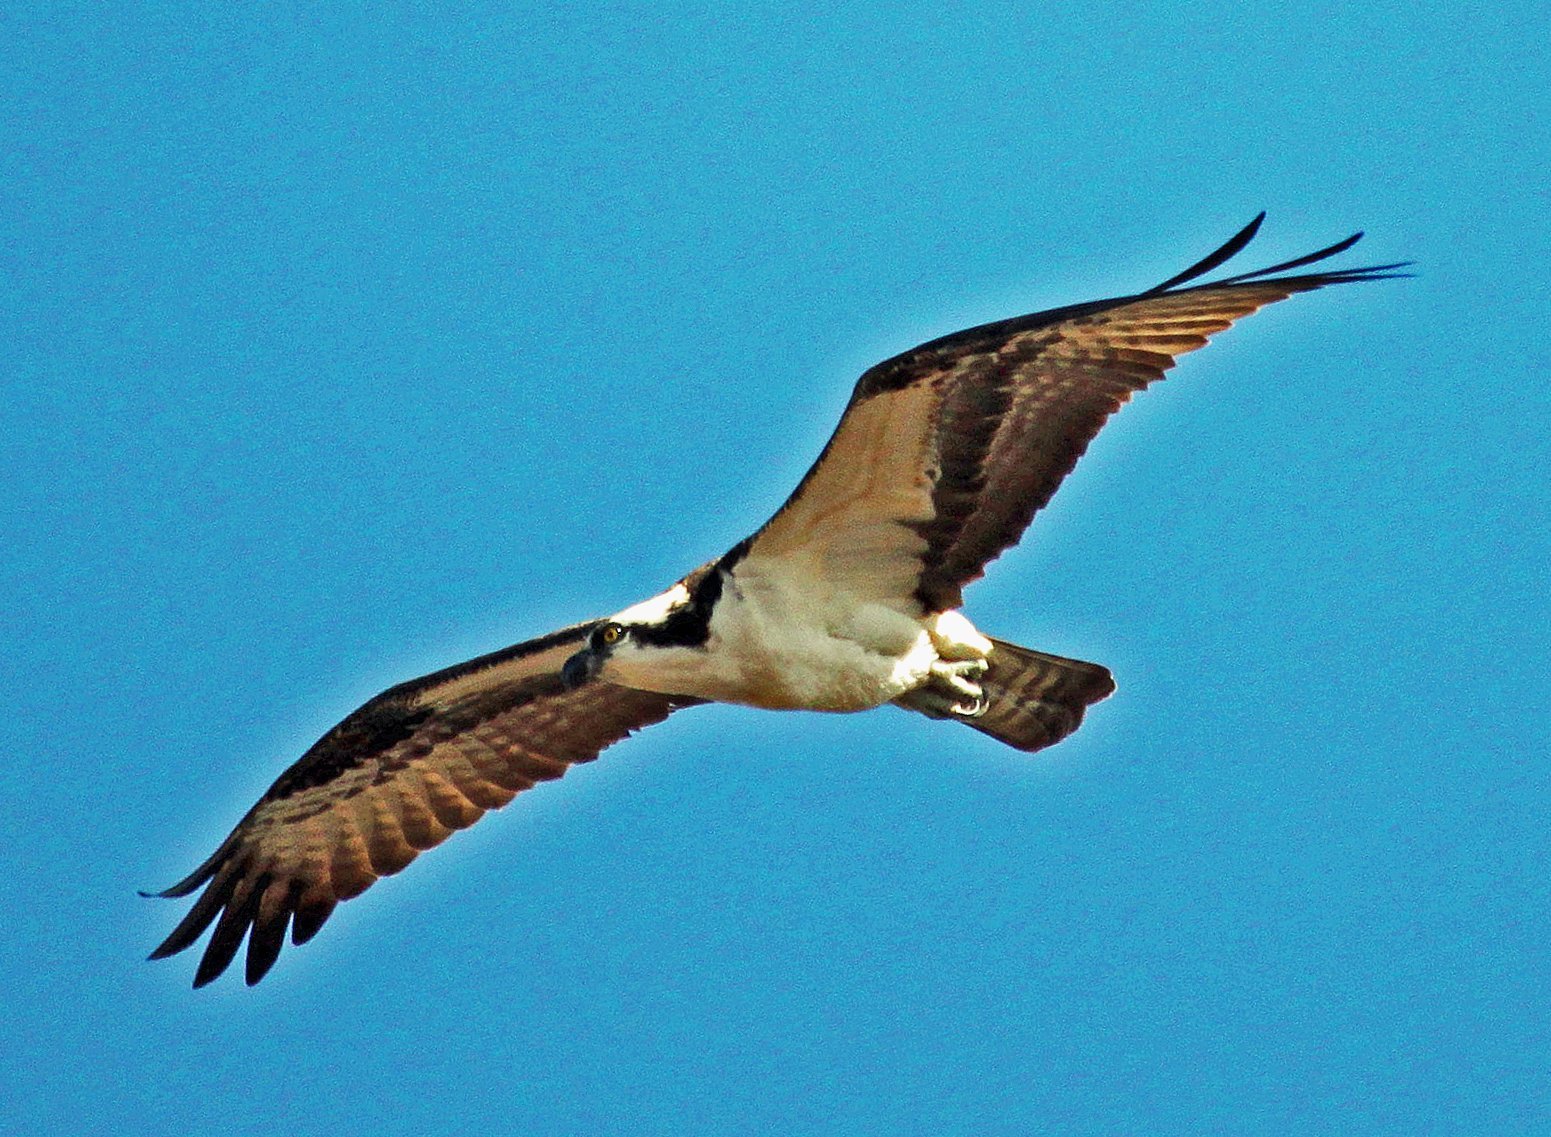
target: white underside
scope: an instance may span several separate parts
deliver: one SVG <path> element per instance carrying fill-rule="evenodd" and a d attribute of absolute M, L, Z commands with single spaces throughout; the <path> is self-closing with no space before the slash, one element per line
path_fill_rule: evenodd
<path fill-rule="evenodd" d="M 783 572 L 781 560 L 763 559 L 758 567 L 739 565 L 713 612 L 710 638 L 703 648 L 645 648 L 626 642 L 609 658 L 601 674 L 607 680 L 638 688 L 772 709 L 805 709 L 842 712 L 876 708 L 926 684 L 939 661 L 984 660 L 992 646 L 959 612 L 921 613 L 909 602 L 889 603 L 857 598 L 848 591 L 818 586 L 807 574 Z M 684 596 L 678 587 L 617 615 L 621 622 L 651 618 Z"/>

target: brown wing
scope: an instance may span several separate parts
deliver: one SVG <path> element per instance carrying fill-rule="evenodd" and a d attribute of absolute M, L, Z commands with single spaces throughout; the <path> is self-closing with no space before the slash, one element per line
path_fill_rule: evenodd
<path fill-rule="evenodd" d="M 1212 284 L 1179 288 L 1235 255 L 1255 235 L 1264 214 L 1209 257 L 1149 292 L 1057 309 L 981 326 L 926 343 L 869 369 L 860 379 L 837 431 L 796 492 L 750 543 L 750 569 L 763 557 L 804 560 L 810 573 L 863 594 L 942 610 L 960 606 L 962 586 L 982 576 L 985 565 L 1017 540 L 1107 420 L 1132 394 L 1163 376 L 1179 356 L 1206 345 L 1209 337 L 1267 304 L 1328 285 L 1384 278 L 1400 265 L 1266 278 L 1342 252 L 1362 234 L 1310 255 Z"/>
<path fill-rule="evenodd" d="M 213 921 L 216 926 L 196 973 L 194 987 L 204 986 L 227 968 L 247 934 L 246 982 L 255 984 L 273 966 L 289 926 L 293 944 L 302 944 L 316 934 L 338 902 L 359 895 L 380 877 L 400 871 L 418 855 L 534 784 L 561 776 L 570 764 L 594 759 L 603 748 L 695 701 L 594 682 L 568 691 L 559 677 L 564 660 L 581 647 L 595 623 L 575 626 L 392 688 L 365 704 L 329 732 L 279 778 L 211 857 L 186 879 L 157 895 L 181 898 L 205 886 L 190 912 L 149 958 L 161 959 L 188 948 Z"/>

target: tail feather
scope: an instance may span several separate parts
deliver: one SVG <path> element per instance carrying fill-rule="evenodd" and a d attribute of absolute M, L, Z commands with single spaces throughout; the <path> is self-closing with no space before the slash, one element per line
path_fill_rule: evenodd
<path fill-rule="evenodd" d="M 1018 750 L 1030 752 L 1055 744 L 1077 729 L 1087 707 L 1109 696 L 1116 688 L 1110 672 L 1104 666 L 1049 654 L 993 639 L 993 649 L 988 658 L 989 670 L 980 680 L 987 703 L 981 715 L 960 721 Z"/>

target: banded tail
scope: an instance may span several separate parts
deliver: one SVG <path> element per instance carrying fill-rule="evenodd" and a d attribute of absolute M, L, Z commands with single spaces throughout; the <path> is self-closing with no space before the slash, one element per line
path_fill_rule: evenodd
<path fill-rule="evenodd" d="M 1116 689 L 1110 671 L 1101 665 L 1048 654 L 992 638 L 994 648 L 988 658 L 989 669 L 980 680 L 987 704 L 980 716 L 958 720 L 1020 751 L 1031 752 L 1055 744 L 1078 728 L 1087 707 L 1109 696 Z"/>

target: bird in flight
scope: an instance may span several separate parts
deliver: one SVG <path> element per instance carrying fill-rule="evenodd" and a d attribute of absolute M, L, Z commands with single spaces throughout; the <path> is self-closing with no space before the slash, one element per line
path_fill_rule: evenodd
<path fill-rule="evenodd" d="M 776 710 L 862 711 L 888 704 L 976 729 L 1018 750 L 1033 752 L 1065 738 L 1115 686 L 1107 668 L 984 636 L 960 611 L 963 589 L 1020 536 L 1113 412 L 1210 337 L 1266 305 L 1320 287 L 1395 277 L 1402 264 L 1295 273 L 1350 248 L 1362 234 L 1281 264 L 1203 284 L 1192 283 L 1238 254 L 1259 230 L 1263 213 L 1215 252 L 1151 290 L 989 323 L 931 341 L 876 365 L 862 374 L 832 438 L 784 505 L 754 534 L 660 593 L 604 619 L 589 620 L 393 687 L 334 726 L 276 781 L 203 865 L 158 896 L 180 898 L 204 890 L 151 959 L 183 952 L 215 923 L 193 982 L 199 988 L 223 973 L 247 938 L 246 982 L 256 984 L 274 965 L 288 930 L 294 945 L 310 941 L 337 906 L 523 791 L 684 707 L 722 701 Z"/>

